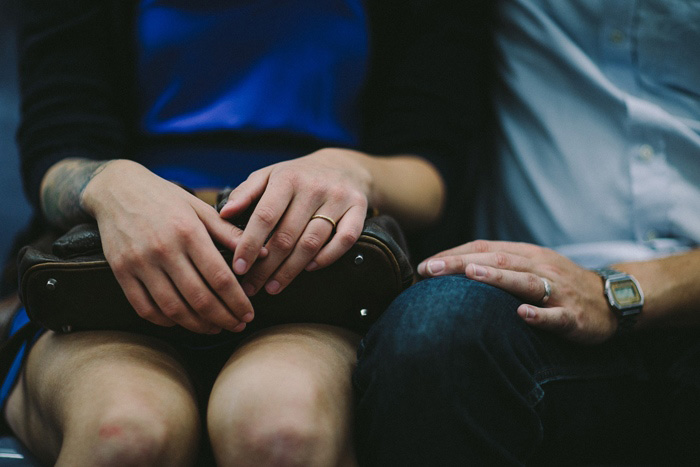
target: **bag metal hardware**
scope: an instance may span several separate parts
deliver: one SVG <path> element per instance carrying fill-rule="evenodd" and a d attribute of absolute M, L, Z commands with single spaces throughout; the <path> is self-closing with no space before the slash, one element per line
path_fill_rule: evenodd
<path fill-rule="evenodd" d="M 47 290 L 52 292 L 53 291 L 56 289 L 57 281 L 56 279 L 52 278 L 50 278 L 47 282 L 45 287 L 46 287 Z"/>

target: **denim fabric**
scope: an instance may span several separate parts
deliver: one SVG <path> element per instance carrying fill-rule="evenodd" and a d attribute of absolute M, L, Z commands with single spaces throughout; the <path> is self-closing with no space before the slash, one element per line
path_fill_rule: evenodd
<path fill-rule="evenodd" d="M 515 312 L 521 301 L 500 290 L 456 275 L 423 280 L 399 296 L 361 343 L 354 383 L 358 395 L 356 434 L 361 465 L 507 465 L 597 462 L 649 462 L 653 453 L 670 451 L 670 444 L 697 451 L 698 380 L 699 347 L 695 336 L 645 336 L 643 349 L 633 340 L 614 340 L 599 346 L 580 346 L 528 326 Z M 688 384 L 668 383 L 671 372 Z M 686 421 L 682 425 L 674 414 L 684 414 Z M 672 361 L 680 366 L 669 372 Z"/>

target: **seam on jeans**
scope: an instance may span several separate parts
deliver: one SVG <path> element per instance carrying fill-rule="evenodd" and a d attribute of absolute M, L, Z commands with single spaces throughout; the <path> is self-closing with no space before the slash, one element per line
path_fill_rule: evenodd
<path fill-rule="evenodd" d="M 529 405 L 532 407 L 536 406 L 544 397 L 545 393 L 540 384 L 539 383 L 534 385 L 532 389 L 530 390 L 526 396 L 526 399 Z"/>
<path fill-rule="evenodd" d="M 539 371 L 534 374 L 534 378 L 537 383 L 541 385 L 552 381 L 569 380 L 588 380 L 611 379 L 623 377 L 630 377 L 647 380 L 648 376 L 637 371 L 633 368 L 617 368 L 616 371 L 609 371 L 601 372 L 600 370 L 591 368 L 578 368 L 574 370 L 567 371 L 560 368 L 555 367 Z"/>

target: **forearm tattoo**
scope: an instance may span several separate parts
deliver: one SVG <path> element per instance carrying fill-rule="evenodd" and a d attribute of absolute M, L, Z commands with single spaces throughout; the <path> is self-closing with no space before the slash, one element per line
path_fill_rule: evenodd
<path fill-rule="evenodd" d="M 84 211 L 81 204 L 81 199 L 83 192 L 90 181 L 113 161 L 95 161 L 83 159 L 66 159 L 56 166 L 47 174 L 41 189 L 41 199 L 43 212 L 47 220 L 53 224 L 65 228 L 92 220 L 91 216 Z"/>

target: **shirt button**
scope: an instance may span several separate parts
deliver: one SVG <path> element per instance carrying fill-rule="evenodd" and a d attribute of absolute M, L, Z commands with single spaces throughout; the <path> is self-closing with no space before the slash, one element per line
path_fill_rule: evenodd
<path fill-rule="evenodd" d="M 610 34 L 609 38 L 612 43 L 618 44 L 622 43 L 625 39 L 625 35 L 622 31 L 618 29 L 614 29 Z"/>
<path fill-rule="evenodd" d="M 639 151 L 639 155 L 640 159 L 647 162 L 654 158 L 655 152 L 652 146 L 648 144 L 644 144 L 640 147 Z"/>

